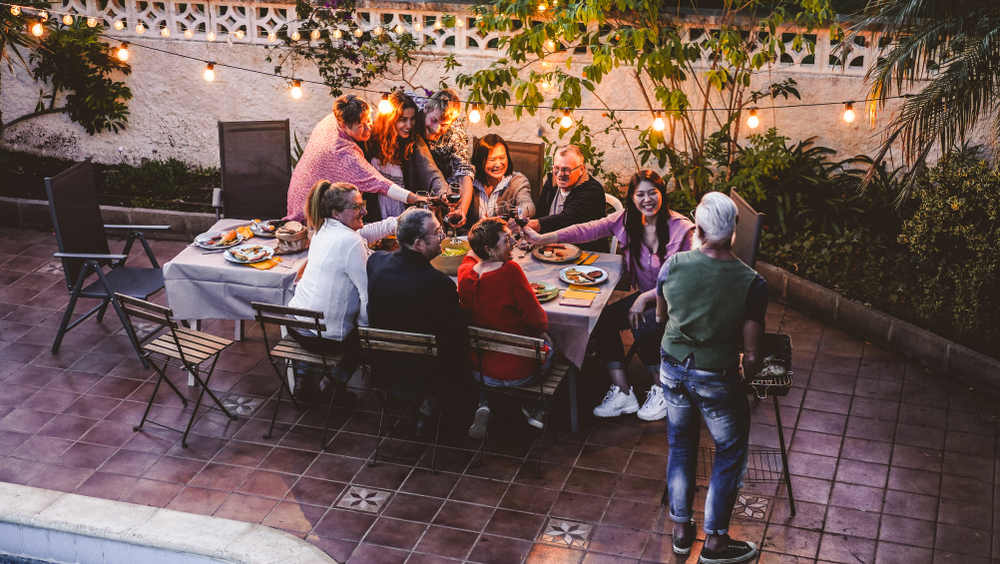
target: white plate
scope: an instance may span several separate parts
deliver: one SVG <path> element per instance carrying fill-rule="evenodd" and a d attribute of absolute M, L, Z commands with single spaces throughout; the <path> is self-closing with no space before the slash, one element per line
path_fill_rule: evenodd
<path fill-rule="evenodd" d="M 568 284 L 573 284 L 587 286 L 600 284 L 608 280 L 607 272 L 598 267 L 590 266 L 575 265 L 564 268 L 559 271 L 559 279 Z M 582 274 L 594 272 L 598 272 L 602 275 L 598 278 L 593 280 L 581 276 L 579 279 L 572 278 L 566 273 L 570 273 L 574 270 Z"/>
<path fill-rule="evenodd" d="M 213 231 L 202 233 L 195 237 L 194 244 L 201 248 L 213 250 L 224 249 L 236 246 L 244 240 L 244 238 L 238 231 L 234 241 L 228 244 L 214 244 L 210 243 L 211 240 L 221 238 L 222 235 L 231 230 L 226 230 L 222 231 Z"/>
<path fill-rule="evenodd" d="M 274 254 L 274 249 L 268 246 L 253 244 L 246 244 L 230 249 L 223 253 L 224 258 L 229 261 L 240 264 L 249 264 L 263 261 L 271 258 Z M 260 248 L 260 251 L 249 260 L 242 260 L 232 253 L 237 252 L 246 253 L 249 249 Z"/>
<path fill-rule="evenodd" d="M 536 292 L 535 295 L 540 303 L 544 303 L 552 300 L 559 296 L 559 287 L 543 282 L 536 282 L 545 287 L 545 290 L 540 293 Z"/>
<path fill-rule="evenodd" d="M 264 226 L 269 225 L 276 222 L 280 224 L 282 220 L 278 219 L 271 219 L 258 222 L 251 222 L 249 226 L 251 230 L 256 236 L 274 238 L 278 227 L 277 225 L 273 231 L 264 230 Z"/>

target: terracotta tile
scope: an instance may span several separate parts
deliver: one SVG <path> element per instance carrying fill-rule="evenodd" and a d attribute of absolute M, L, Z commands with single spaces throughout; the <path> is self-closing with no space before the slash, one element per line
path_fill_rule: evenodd
<path fill-rule="evenodd" d="M 994 446 L 991 437 L 973 433 L 968 433 L 953 431 L 948 431 L 946 437 L 945 450 L 958 453 L 969 455 L 987 456 L 992 457 L 994 452 Z"/>
<path fill-rule="evenodd" d="M 80 468 L 50 464 L 39 465 L 38 472 L 28 481 L 28 485 L 65 492 L 73 492 L 82 483 L 92 475 L 93 470 L 86 468 Z"/>
<path fill-rule="evenodd" d="M 210 461 L 227 442 L 223 439 L 192 434 L 188 436 L 186 448 L 179 440 L 166 452 L 171 455 Z"/>
<path fill-rule="evenodd" d="M 434 473 L 430 471 L 417 468 L 413 470 L 401 487 L 401 491 L 442 498 L 446 498 L 460 478 L 459 475 L 444 472 Z"/>
<path fill-rule="evenodd" d="M 478 531 L 482 529 L 492 516 L 494 508 L 454 501 L 446 501 L 434 519 L 433 523 L 451 527 Z"/>
<path fill-rule="evenodd" d="M 158 481 L 140 478 L 129 493 L 120 499 L 128 502 L 159 507 L 164 507 L 171 502 L 184 487 L 180 484 Z"/>
<path fill-rule="evenodd" d="M 326 507 L 331 505 L 343 491 L 346 485 L 344 482 L 336 482 L 305 477 L 299 479 L 286 496 L 286 500 Z"/>
<path fill-rule="evenodd" d="M 260 464 L 260 468 L 295 474 L 299 474 L 306 470 L 311 462 L 316 458 L 316 453 L 277 447 L 275 447 Z"/>
<path fill-rule="evenodd" d="M 807 558 L 815 558 L 818 551 L 821 533 L 779 525 L 770 525 L 767 530 L 765 542 L 769 549 L 782 553 Z"/>
<path fill-rule="evenodd" d="M 886 514 L 901 516 L 929 521 L 934 521 L 938 513 L 939 499 L 935 496 L 929 496 L 894 490 L 887 490 L 885 497 L 885 501 L 882 512 Z"/>
<path fill-rule="evenodd" d="M 341 431 L 331 442 L 326 450 L 330 453 L 367 459 L 374 451 L 377 442 L 376 437 Z"/>
<path fill-rule="evenodd" d="M 936 472 L 941 470 L 943 466 L 943 451 L 897 444 L 893 446 L 892 459 L 892 466 L 899 467 Z"/>
<path fill-rule="evenodd" d="M 666 470 L 667 458 L 666 456 L 637 452 L 633 452 L 625 472 L 629 474 L 646 477 L 647 478 L 664 479 Z"/>
<path fill-rule="evenodd" d="M 897 421 L 900 403 L 896 401 L 883 400 L 868 398 L 855 397 L 852 402 L 851 406 L 850 415 L 855 416 L 880 420 L 885 421 Z"/>
<path fill-rule="evenodd" d="M 13 431 L 0 431 L 0 457 L 1 457 L 13 451 L 24 442 L 32 436 L 28 433 L 24 433 Z"/>
<path fill-rule="evenodd" d="M 538 563 L 550 563 L 554 564 L 559 563 L 574 564 L 580 562 L 584 555 L 584 551 L 549 545 L 536 543 L 533 547 L 528 556 L 525 562 Z M 610 560 L 601 560 L 597 562 L 610 562 Z"/>
<path fill-rule="evenodd" d="M 860 484 L 880 488 L 885 486 L 889 467 L 887 465 L 864 462 L 854 460 L 842 459 L 837 470 L 836 480 L 840 482 Z"/>
<path fill-rule="evenodd" d="M 263 521 L 263 525 L 279 528 L 297 534 L 304 534 L 309 532 L 321 519 L 325 513 L 325 508 L 309 505 L 300 504 L 286 501 L 278 503 Z"/>
<path fill-rule="evenodd" d="M 354 477 L 352 481 L 356 484 L 383 489 L 397 489 L 403 482 L 411 471 L 411 467 L 381 462 L 374 466 L 366 466 L 360 469 Z"/>
<path fill-rule="evenodd" d="M 101 472 L 97 472 L 77 488 L 76 493 L 95 497 L 116 500 L 129 493 L 138 481 L 138 478 L 127 476 Z"/>
<path fill-rule="evenodd" d="M 138 389 L 142 382 L 138 380 L 117 377 L 108 375 L 103 378 L 95 384 L 88 390 L 88 394 L 109 397 L 119 399 L 124 399 Z"/>
<path fill-rule="evenodd" d="M 836 457 L 839 452 L 841 444 L 841 437 L 837 435 L 828 434 L 805 430 L 797 430 L 794 435 L 789 450 L 796 452 Z"/>
<path fill-rule="evenodd" d="M 223 464 L 209 463 L 188 483 L 192 486 L 227 491 L 233 491 L 241 485 L 254 470 L 250 468 Z"/>
<path fill-rule="evenodd" d="M 143 477 L 159 480 L 184 484 L 188 483 L 205 465 L 204 461 L 168 456 L 163 456 L 143 474 Z"/>
<path fill-rule="evenodd" d="M 34 387 L 15 384 L 10 384 L 4 383 L 4 393 L 0 400 L 0 406 L 7 406 L 13 409 L 19 407 L 21 403 L 25 401 L 39 390 Z M 2 421 L 3 417 L 0 417 L 0 421 Z M 1 422 L 0 426 L 4 426 Z"/>
<path fill-rule="evenodd" d="M 8 413 L 0 422 L 0 430 L 13 431 L 27 433 L 35 433 L 54 418 L 54 414 L 44 412 L 30 409 L 17 408 Z"/>
<path fill-rule="evenodd" d="M 375 521 L 375 515 L 353 511 L 337 509 L 330 509 L 315 528 L 314 533 L 321 537 L 351 540 L 360 540 Z"/>
<path fill-rule="evenodd" d="M 843 507 L 875 512 L 880 511 L 885 490 L 878 488 L 874 488 L 853 484 L 835 483 L 830 498 L 830 504 Z"/>
<path fill-rule="evenodd" d="M 936 527 L 935 523 L 931 521 L 925 521 L 892 515 L 883 515 L 879 536 L 879 540 L 914 546 L 932 548 L 934 544 L 934 538 Z"/>
<path fill-rule="evenodd" d="M 229 495 L 229 493 L 221 491 L 201 488 L 187 487 L 176 496 L 166 507 L 169 509 L 204 515 L 211 515 L 216 512 Z"/>
<path fill-rule="evenodd" d="M 122 360 L 120 356 L 94 352 L 87 352 L 70 367 L 75 371 L 104 375 L 112 371 Z"/>
<path fill-rule="evenodd" d="M 407 564 L 455 564 L 457 560 L 437 555 L 413 552 L 407 560 Z"/>
<path fill-rule="evenodd" d="M 254 523 L 260 523 L 277 504 L 277 500 L 236 493 L 232 493 L 213 515 L 219 517 Z"/>
<path fill-rule="evenodd" d="M 848 417 L 847 427 L 845 433 L 846 437 L 851 437 L 865 439 L 883 441 L 892 441 L 895 429 L 895 425 L 890 421 L 861 417 L 852 415 Z"/>
<path fill-rule="evenodd" d="M 337 562 L 347 562 L 357 543 L 354 541 L 350 541 L 338 539 L 323 538 L 314 534 L 306 535 L 306 540 L 310 543 L 318 547 Z"/>
<path fill-rule="evenodd" d="M 990 557 L 992 537 L 988 531 L 969 528 L 963 525 L 958 526 L 944 523 L 937 523 L 934 549 L 955 553 L 981 557 Z"/>
<path fill-rule="evenodd" d="M 350 560 L 352 564 L 390 564 L 401 563 L 405 561 L 408 554 L 407 552 L 382 546 L 375 545 L 364 543 L 360 543 L 352 555 Z"/>
<path fill-rule="evenodd" d="M 488 533 L 530 540 L 536 537 L 544 520 L 543 516 L 534 514 L 498 509 L 490 520 L 485 529 Z"/>
<path fill-rule="evenodd" d="M 443 527 L 430 526 L 415 548 L 416 551 L 456 558 L 464 558 L 472 548 L 477 539 L 477 535 L 473 532 L 457 530 Z"/>
<path fill-rule="evenodd" d="M 643 500 L 655 499 L 662 494 L 665 487 L 665 480 L 657 480 L 634 476 L 620 475 L 613 497 L 620 498 Z"/>
<path fill-rule="evenodd" d="M 22 459 L 52 462 L 59 462 L 64 454 L 70 447 L 73 443 L 64 439 L 36 435 L 25 440 L 21 445 L 14 449 L 12 455 Z"/>
<path fill-rule="evenodd" d="M 603 518 L 603 523 L 629 528 L 647 530 L 651 528 L 660 510 L 660 506 L 656 504 L 617 499 L 611 499 Z"/>
<path fill-rule="evenodd" d="M 500 503 L 500 507 L 524 512 L 544 514 L 548 512 L 558 493 L 558 491 L 517 484 L 512 484 L 507 491 Z"/>
<path fill-rule="evenodd" d="M 831 506 L 828 511 L 824 532 L 870 539 L 875 539 L 879 532 L 879 512 L 869 512 L 835 506 Z"/>
<path fill-rule="evenodd" d="M 894 441 L 899 444 L 929 449 L 943 449 L 945 440 L 945 430 L 901 423 L 897 425 Z"/>
<path fill-rule="evenodd" d="M 599 520 L 609 502 L 609 498 L 565 491 L 560 493 L 550 511 L 551 515 L 574 520 L 595 522 Z"/>
<path fill-rule="evenodd" d="M 499 502 L 503 494 L 507 487 L 506 483 L 490 480 L 466 476 L 461 478 L 455 488 L 450 495 L 451 499 L 492 506 L 496 506 Z"/>
<path fill-rule="evenodd" d="M 827 503 L 830 498 L 832 483 L 827 480 L 792 475 L 791 478 L 793 489 L 793 493 L 796 501 L 800 500 L 813 503 Z M 779 495 L 787 497 L 784 484 L 781 484 L 778 489 Z"/>
<path fill-rule="evenodd" d="M 796 425 L 797 429 L 817 432 L 838 435 L 843 434 L 846 424 L 847 416 L 842 414 L 811 410 L 812 409 L 803 409 Z"/>
<path fill-rule="evenodd" d="M 890 543 L 884 542 L 879 542 L 877 546 L 875 563 L 878 564 L 931 564 L 932 560 L 932 552 L 928 549 Z"/>
<path fill-rule="evenodd" d="M 846 415 L 849 411 L 851 406 L 851 395 L 828 392 L 817 390 L 807 390 L 804 397 L 802 407 L 809 410 L 815 410 Z"/>
<path fill-rule="evenodd" d="M 594 428 L 591 432 L 587 439 L 588 443 L 628 448 L 635 446 L 640 439 L 643 433 L 642 427 L 616 424 L 612 422 L 608 422 L 605 424 Z"/>
<path fill-rule="evenodd" d="M 607 525 L 596 525 L 592 533 L 588 550 L 607 553 L 612 553 L 629 558 L 637 558 L 641 556 L 649 533 L 639 530 Z"/>
<path fill-rule="evenodd" d="M 579 468 L 574 468 L 566 482 L 564 489 L 577 492 L 601 495 L 609 495 L 613 492 L 617 479 L 617 475 L 613 473 Z"/>
<path fill-rule="evenodd" d="M 976 479 L 983 482 L 991 482 L 993 477 L 993 459 L 981 456 L 975 456 L 946 451 L 944 454 L 944 460 L 942 466 L 942 471 L 945 475 L 950 474 Z"/>
<path fill-rule="evenodd" d="M 940 486 L 941 475 L 936 472 L 930 472 L 896 467 L 894 466 L 890 468 L 888 484 L 888 488 L 928 495 L 938 495 Z"/>
<path fill-rule="evenodd" d="M 278 473 L 267 471 L 259 470 L 251 473 L 244 483 L 238 489 L 239 491 L 250 494 L 280 499 L 285 495 L 296 480 L 297 476 Z"/>
<path fill-rule="evenodd" d="M 478 463 L 470 463 L 467 474 L 498 480 L 510 481 L 515 476 L 520 466 L 520 460 L 510 457 L 487 453 L 480 459 Z"/>
<path fill-rule="evenodd" d="M 384 515 L 388 517 L 428 523 L 434 518 L 443 503 L 443 499 L 396 493 L 384 510 Z"/>
<path fill-rule="evenodd" d="M 213 462 L 244 466 L 256 467 L 270 452 L 272 447 L 268 446 L 237 441 L 231 441 L 220 450 L 213 460 Z"/>
<path fill-rule="evenodd" d="M 576 463 L 576 466 L 619 473 L 623 471 L 629 458 L 629 451 L 621 448 L 601 445 L 585 445 Z"/>
<path fill-rule="evenodd" d="M 789 452 L 789 470 L 792 475 L 804 476 L 829 480 L 833 479 L 837 463 L 837 458 L 799 452 Z"/>
<path fill-rule="evenodd" d="M 55 413 L 61 413 L 78 399 L 80 398 L 80 394 L 44 388 L 40 390 L 22 403 L 20 407 L 35 409 Z"/>
<path fill-rule="evenodd" d="M 317 478 L 346 482 L 350 481 L 361 467 L 365 465 L 365 461 L 361 459 L 323 453 L 319 455 L 306 472 L 305 475 Z"/>
<path fill-rule="evenodd" d="M 83 436 L 97 421 L 92 419 L 63 414 L 55 416 L 38 431 L 39 435 L 51 436 L 69 440 L 76 440 Z"/>
<path fill-rule="evenodd" d="M 482 535 L 469 555 L 469 560 L 490 564 L 508 564 L 512 562 L 520 562 L 532 547 L 532 543 L 525 541 L 512 539 L 490 535 Z"/>
<path fill-rule="evenodd" d="M 121 400 L 101 397 L 84 395 L 71 405 L 64 410 L 64 413 L 97 419 L 103 418 L 109 414 L 117 407 L 121 404 Z M 137 422 L 138 418 L 131 422 L 133 423 Z"/>
<path fill-rule="evenodd" d="M 16 343 L 11 343 L 4 346 L 0 342 L 0 360 L 6 361 L 29 362 L 38 356 L 46 352 L 46 347 L 44 346 Z"/>
<path fill-rule="evenodd" d="M 95 424 L 80 440 L 85 442 L 117 447 L 122 446 L 128 442 L 133 438 L 135 433 L 130 425 L 113 421 L 102 420 Z"/>
<path fill-rule="evenodd" d="M 64 452 L 60 458 L 61 463 L 70 466 L 81 468 L 96 469 L 112 456 L 116 452 L 115 448 L 97 445 L 93 445 L 81 443 L 76 443 Z"/>
<path fill-rule="evenodd" d="M 855 564 L 873 562 L 875 557 L 876 542 L 868 539 L 848 536 L 826 532 L 824 532 L 821 539 L 819 555 L 819 559 L 830 562 Z"/>
<path fill-rule="evenodd" d="M 571 470 L 570 466 L 532 460 L 523 464 L 514 479 L 515 483 L 557 490 L 561 489 L 567 478 Z"/>

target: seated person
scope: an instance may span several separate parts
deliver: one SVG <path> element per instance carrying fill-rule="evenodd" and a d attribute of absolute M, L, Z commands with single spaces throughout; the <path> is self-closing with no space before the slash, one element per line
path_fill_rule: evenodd
<path fill-rule="evenodd" d="M 524 219 L 534 217 L 535 207 L 532 200 L 530 184 L 526 176 L 513 170 L 507 145 L 503 138 L 495 134 L 489 134 L 478 140 L 473 150 L 472 163 L 475 168 L 475 178 L 473 182 L 474 196 L 467 215 L 468 222 L 473 223 L 482 218 L 499 216 L 499 207 L 506 206 L 513 213 Z"/>
<path fill-rule="evenodd" d="M 288 306 L 323 311 L 325 330 L 321 336 L 309 331 L 293 328 L 290 333 L 303 347 L 318 353 L 343 355 L 343 361 L 334 374 L 339 381 L 346 382 L 359 364 L 356 326 L 367 323 L 367 279 L 366 262 L 370 253 L 368 244 L 395 232 L 397 219 L 393 218 L 364 226 L 363 219 L 366 210 L 361 194 L 354 186 L 344 182 L 332 183 L 321 179 L 315 184 L 309 194 L 304 213 L 310 228 L 314 230 L 305 267 Z M 319 388 L 324 389 L 327 383 L 326 374 L 319 375 Z M 309 381 L 304 365 L 296 368 Z"/>
<path fill-rule="evenodd" d="M 438 194 L 449 189 L 447 182 L 434 162 L 426 143 L 422 137 L 416 133 L 417 106 L 414 100 L 400 90 L 395 90 L 388 97 L 393 109 L 390 113 L 380 114 L 375 118 L 372 134 L 366 145 L 366 154 L 374 167 L 387 179 L 412 192 L 425 190 L 432 194 Z M 366 200 L 369 210 L 369 221 L 400 215 L 405 208 L 405 203 L 394 199 L 385 194 L 367 193 Z"/>
<path fill-rule="evenodd" d="M 434 160 L 449 185 L 458 189 L 461 195 L 461 200 L 457 207 L 458 221 L 455 225 L 459 227 L 467 224 L 465 219 L 472 200 L 472 187 L 475 170 L 470 161 L 470 142 L 464 121 L 461 117 L 461 102 L 453 89 L 447 88 L 427 96 L 411 95 L 420 108 L 417 119 L 419 132 L 426 140 Z"/>
<path fill-rule="evenodd" d="M 351 183 L 360 191 L 384 194 L 393 199 L 407 203 L 417 203 L 425 200 L 387 179 L 366 160 L 361 144 L 367 142 L 371 135 L 370 107 L 366 101 L 352 94 L 339 96 L 334 102 L 333 112 L 320 121 L 313 130 L 302 155 L 293 171 L 288 190 L 286 219 L 305 221 L 304 208 L 311 189 L 320 180 Z"/>
<path fill-rule="evenodd" d="M 566 145 L 557 149 L 554 156 L 552 174 L 545 179 L 540 196 L 538 213 L 539 217 L 527 223 L 535 232 L 548 233 L 574 224 L 586 222 L 604 217 L 606 205 L 603 186 L 587 173 L 582 151 L 576 145 Z M 582 245 L 586 250 L 607 252 L 608 246 L 606 241 L 601 240 Z"/>
<path fill-rule="evenodd" d="M 444 233 L 437 218 L 428 209 L 410 208 L 398 217 L 397 238 L 399 248 L 394 252 L 376 251 L 368 261 L 368 323 L 375 328 L 433 334 L 437 336 L 439 355 L 437 361 L 415 358 L 411 355 L 391 353 L 382 356 L 379 373 L 393 375 L 395 391 L 417 402 L 423 400 L 418 412 L 417 432 L 422 431 L 424 420 L 432 414 L 437 397 L 458 388 L 452 385 L 456 376 L 464 367 L 465 333 L 466 324 L 458 300 L 455 283 L 447 276 L 434 268 L 429 261 L 439 254 Z"/>
<path fill-rule="evenodd" d="M 534 337 L 546 337 L 547 317 L 520 266 L 511 260 L 513 244 L 511 232 L 500 218 L 485 218 L 476 223 L 469 231 L 468 240 L 474 254 L 469 253 L 458 269 L 458 288 L 460 303 L 472 325 Z M 528 384 L 542 373 L 536 371 L 536 362 L 531 359 L 498 352 L 486 352 L 473 355 L 473 365 L 477 379 L 481 377 L 484 384 L 491 387 L 514 387 Z M 490 409 L 483 394 L 470 430 L 469 436 L 479 440 L 485 435 Z M 543 426 L 544 414 L 522 406 L 522 410 L 531 425 L 539 428 Z"/>
<path fill-rule="evenodd" d="M 654 171 L 644 170 L 633 175 L 628 185 L 624 209 L 597 220 L 579 224 L 541 235 L 526 227 L 524 231 L 526 240 L 532 244 L 577 243 L 602 239 L 609 236 L 615 237 L 623 249 L 626 273 L 631 275 L 633 290 L 630 295 L 605 307 L 593 332 L 599 355 L 605 365 L 612 383 L 602 403 L 594 408 L 593 413 L 599 417 L 613 417 L 626 413 L 637 413 L 640 419 L 651 421 L 665 418 L 667 407 L 661 389 L 656 383 L 659 372 L 659 340 L 663 330 L 655 322 L 656 280 L 662 264 L 677 252 L 690 250 L 695 227 L 689 219 L 669 209 L 666 203 L 665 182 Z M 625 366 L 625 352 L 622 345 L 620 330 L 632 329 L 642 362 L 647 366 L 651 387 L 641 408 L 627 378 Z"/>

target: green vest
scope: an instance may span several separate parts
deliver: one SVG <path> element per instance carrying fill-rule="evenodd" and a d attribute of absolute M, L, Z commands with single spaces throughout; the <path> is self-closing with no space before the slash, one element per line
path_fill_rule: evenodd
<path fill-rule="evenodd" d="M 694 367 L 704 370 L 718 371 L 736 366 L 743 343 L 742 330 L 745 319 L 747 294 L 756 272 L 740 260 L 727 261 L 714 259 L 697 250 L 676 253 L 670 260 L 669 272 L 660 289 L 668 305 L 668 319 L 661 345 L 662 351 L 680 361 L 694 353 Z"/>

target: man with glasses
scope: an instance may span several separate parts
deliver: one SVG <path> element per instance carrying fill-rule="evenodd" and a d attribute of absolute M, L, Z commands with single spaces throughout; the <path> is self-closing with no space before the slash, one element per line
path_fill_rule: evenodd
<path fill-rule="evenodd" d="M 603 185 L 587 173 L 583 154 L 577 145 L 566 145 L 558 148 L 554 156 L 552 174 L 547 177 L 541 191 L 539 202 L 539 213 L 544 215 L 528 222 L 528 226 L 540 233 L 554 231 L 568 226 L 605 217 L 605 201 Z M 607 252 L 608 244 L 605 239 L 581 245 L 584 249 Z"/>
<path fill-rule="evenodd" d="M 392 252 L 378 251 L 370 257 L 367 264 L 368 284 L 368 319 L 370 326 L 383 329 L 435 334 L 438 340 L 439 357 L 435 359 L 413 357 L 405 354 L 389 353 L 379 358 L 377 373 L 390 376 L 395 394 L 419 405 L 416 433 L 423 432 L 424 420 L 432 414 L 439 394 L 452 388 L 458 371 L 463 365 L 466 321 L 460 308 L 455 284 L 450 278 L 433 267 L 429 262 L 439 254 L 444 233 L 438 220 L 430 210 L 412 207 L 398 217 L 397 230 L 398 249 Z"/>

